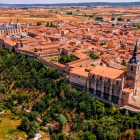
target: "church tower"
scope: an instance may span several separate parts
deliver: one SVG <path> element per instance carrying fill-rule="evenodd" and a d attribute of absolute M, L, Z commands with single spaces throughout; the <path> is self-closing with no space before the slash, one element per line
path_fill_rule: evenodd
<path fill-rule="evenodd" d="M 139 82 L 140 72 L 140 61 L 138 57 L 137 47 L 138 47 L 137 43 L 136 43 L 132 58 L 130 60 L 128 63 L 127 74 L 126 80 L 126 84 L 129 85 L 133 90 L 134 88 L 134 96 L 136 96 L 138 91 L 137 92 Z"/>
<path fill-rule="evenodd" d="M 12 19 L 10 19 L 10 21 L 9 25 L 13 25 L 14 23 L 13 24 Z"/>
<path fill-rule="evenodd" d="M 16 25 L 18 29 L 20 26 L 20 24 L 17 18 L 17 22 Z"/>

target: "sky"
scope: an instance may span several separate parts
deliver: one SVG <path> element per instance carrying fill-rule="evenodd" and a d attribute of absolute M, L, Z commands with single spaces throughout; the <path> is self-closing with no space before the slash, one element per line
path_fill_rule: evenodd
<path fill-rule="evenodd" d="M 115 0 L 117 1 L 111 0 L 58 0 L 60 1 L 56 0 L 0 0 L 0 3 L 11 4 L 45 4 L 60 3 L 71 3 L 86 2 L 133 2 L 136 0 Z"/>

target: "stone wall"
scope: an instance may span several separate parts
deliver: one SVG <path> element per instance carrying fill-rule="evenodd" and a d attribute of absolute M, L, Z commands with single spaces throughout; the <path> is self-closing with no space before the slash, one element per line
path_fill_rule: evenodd
<path fill-rule="evenodd" d="M 81 85 L 81 86 L 86 87 L 87 85 L 87 77 L 82 76 L 71 73 L 70 74 L 70 78 L 69 79 L 70 83 L 75 83 Z"/>
<path fill-rule="evenodd" d="M 5 48 L 11 51 L 12 50 L 14 46 L 11 45 L 7 43 L 5 43 Z"/>

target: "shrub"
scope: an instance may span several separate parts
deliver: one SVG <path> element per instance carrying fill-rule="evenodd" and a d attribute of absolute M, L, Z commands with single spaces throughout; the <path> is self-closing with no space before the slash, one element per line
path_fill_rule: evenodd
<path fill-rule="evenodd" d="M 67 120 L 65 116 L 61 114 L 59 114 L 58 117 L 58 122 L 62 125 L 66 124 L 67 122 Z"/>
<path fill-rule="evenodd" d="M 0 108 L 0 112 L 2 112 L 4 110 Z"/>
<path fill-rule="evenodd" d="M 48 133 L 49 131 L 48 127 L 41 126 L 40 130 L 41 129 L 43 131 Z"/>
<path fill-rule="evenodd" d="M 29 123 L 30 123 L 27 117 L 23 117 L 21 120 L 21 122 L 20 129 L 26 132 L 29 128 Z"/>
<path fill-rule="evenodd" d="M 36 133 L 32 130 L 30 130 L 28 134 L 29 138 L 33 138 L 35 134 Z"/>
<path fill-rule="evenodd" d="M 37 22 L 37 26 L 38 26 L 43 24 L 41 22 Z"/>

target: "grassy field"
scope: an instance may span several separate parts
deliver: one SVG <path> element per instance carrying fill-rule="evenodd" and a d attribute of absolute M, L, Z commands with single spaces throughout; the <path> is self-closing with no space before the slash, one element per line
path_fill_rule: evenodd
<path fill-rule="evenodd" d="M 58 61 L 58 57 L 53 57 L 51 58 L 45 58 L 46 61 L 51 62 L 49 61 L 53 61 L 57 62 Z"/>
<path fill-rule="evenodd" d="M 11 118 L 12 114 L 10 111 L 8 111 L 4 114 L 0 115 L 0 140 L 15 140 L 16 138 L 20 138 L 24 140 L 25 138 L 26 140 L 27 135 L 23 132 L 17 129 L 17 128 L 20 124 L 21 123 L 20 120 L 11 119 L 10 116 Z"/>

